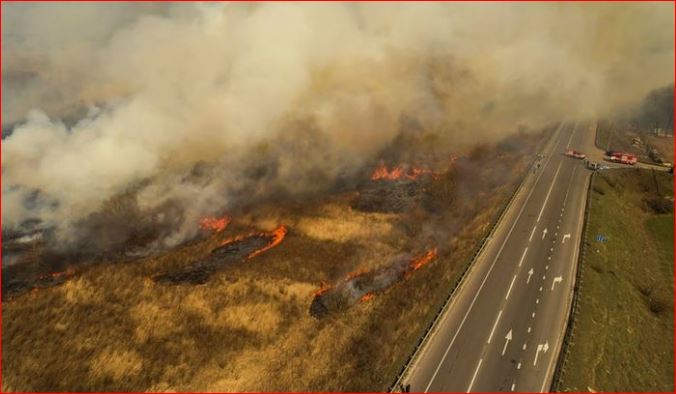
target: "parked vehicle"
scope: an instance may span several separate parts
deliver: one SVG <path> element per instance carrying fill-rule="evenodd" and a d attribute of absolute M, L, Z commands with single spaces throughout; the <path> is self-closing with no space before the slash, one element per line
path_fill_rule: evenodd
<path fill-rule="evenodd" d="M 586 161 L 586 167 L 591 170 L 594 171 L 601 169 L 599 168 L 601 167 L 599 163 L 594 162 L 590 161 Z"/>
<path fill-rule="evenodd" d="M 565 153 L 566 156 L 572 157 L 578 159 L 583 159 L 587 156 L 586 155 L 582 153 L 575 150 L 567 150 Z"/>
<path fill-rule="evenodd" d="M 612 152 L 612 155 L 609 156 L 609 161 L 616 162 L 624 164 L 633 165 L 637 163 L 637 159 L 636 155 L 628 153 L 618 152 Z"/>

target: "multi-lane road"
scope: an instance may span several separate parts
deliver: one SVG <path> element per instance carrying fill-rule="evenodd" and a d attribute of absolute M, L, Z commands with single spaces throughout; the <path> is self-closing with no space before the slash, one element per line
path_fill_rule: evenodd
<path fill-rule="evenodd" d="M 512 201 L 485 247 L 400 381 L 412 391 L 547 391 L 550 386 L 568 318 L 572 299 L 578 251 L 582 229 L 589 174 L 582 161 L 562 155 L 567 148 L 580 150 L 589 129 L 563 123 L 556 131 L 539 166 L 535 166 Z"/>

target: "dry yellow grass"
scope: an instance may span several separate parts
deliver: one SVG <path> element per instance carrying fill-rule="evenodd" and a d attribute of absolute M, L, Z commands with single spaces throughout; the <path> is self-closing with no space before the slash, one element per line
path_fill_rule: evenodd
<path fill-rule="evenodd" d="M 26 294 L 3 304 L 3 391 L 347 391 L 386 390 L 454 280 L 503 204 L 526 160 L 515 155 L 513 173 L 497 186 L 485 184 L 480 192 L 486 197 L 461 199 L 445 215 L 431 215 L 421 211 L 403 215 L 364 213 L 349 209 L 349 195 L 336 196 L 295 207 L 262 207 L 257 213 L 237 218 L 225 232 L 158 256 L 125 263 L 105 263 L 91 266 L 63 285 Z M 438 239 L 451 245 L 438 259 L 369 302 L 359 303 L 345 312 L 318 321 L 308 314 L 314 291 L 324 282 L 334 282 L 353 270 L 385 265 L 393 256 L 416 244 L 432 220 L 454 229 Z M 149 280 L 152 275 L 190 265 L 226 238 L 256 228 L 268 231 L 283 222 L 290 230 L 281 246 L 217 273 L 204 285 L 164 286 Z M 491 178 L 491 168 L 476 172 Z"/>

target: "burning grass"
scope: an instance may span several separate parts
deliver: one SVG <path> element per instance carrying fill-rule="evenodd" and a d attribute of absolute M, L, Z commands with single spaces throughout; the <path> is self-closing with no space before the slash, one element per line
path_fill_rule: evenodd
<path fill-rule="evenodd" d="M 203 230 L 207 231 L 220 232 L 224 230 L 232 220 L 229 216 L 226 215 L 222 217 L 206 217 L 201 219 L 200 222 L 199 227 Z"/>
<path fill-rule="evenodd" d="M 225 227 L 207 225 L 206 237 L 163 253 L 129 262 L 107 261 L 85 267 L 59 285 L 24 293 L 3 304 L 3 391 L 361 391 L 386 390 L 477 245 L 508 197 L 535 150 L 535 141 L 517 136 L 523 147 L 508 153 L 501 170 L 486 164 L 485 155 L 495 154 L 493 146 L 474 158 L 469 154 L 455 160 L 452 171 L 444 171 L 435 179 L 423 176 L 415 180 L 370 180 L 368 172 L 364 187 L 319 198 L 257 206 L 255 210 L 234 215 Z M 396 187 L 397 182 L 412 182 L 420 198 L 400 213 L 353 209 L 357 194 L 375 185 Z M 198 287 L 190 279 L 175 287 L 150 279 L 159 275 L 175 275 L 215 266 Z M 329 311 L 319 320 L 307 312 L 317 303 Z M 430 168 L 447 168 L 447 162 L 430 163 Z"/>
<path fill-rule="evenodd" d="M 346 278 L 332 286 L 323 286 L 314 293 L 314 297 L 310 306 L 310 314 L 316 318 L 322 318 L 333 312 L 343 311 L 360 301 L 364 302 L 373 299 L 376 294 L 384 292 L 397 283 L 407 278 L 414 272 L 437 257 L 437 248 L 432 248 L 420 256 L 414 257 L 403 255 L 397 256 L 389 265 L 373 271 L 361 270 L 348 274 Z"/>
<path fill-rule="evenodd" d="M 244 260 L 249 260 L 280 244 L 288 231 L 285 226 L 279 226 L 278 228 L 268 233 L 256 233 L 244 236 L 239 236 L 226 240 L 219 246 L 211 251 L 207 257 L 175 273 L 167 273 L 154 276 L 153 280 L 159 283 L 166 284 L 178 284 L 182 283 L 199 284 L 204 284 L 218 270 Z"/>

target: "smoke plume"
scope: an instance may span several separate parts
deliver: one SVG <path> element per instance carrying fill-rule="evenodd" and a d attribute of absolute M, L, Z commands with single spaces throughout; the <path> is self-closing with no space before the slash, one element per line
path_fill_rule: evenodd
<path fill-rule="evenodd" d="M 290 197 L 321 192 L 353 177 L 413 121 L 418 129 L 439 133 L 450 149 L 495 139 L 522 126 L 532 129 L 565 118 L 589 118 L 604 115 L 673 80 L 673 4 L 303 4 L 299 3 L 223 4 L 156 4 L 109 3 L 19 4 L 2 2 L 2 172 L 2 229 L 19 229 L 31 222 L 53 230 L 60 245 L 100 248 L 82 240 L 98 235 L 112 246 L 129 241 L 132 231 L 137 239 L 157 239 L 160 247 L 175 245 L 195 233 L 201 215 L 218 214 L 257 199 Z"/>

